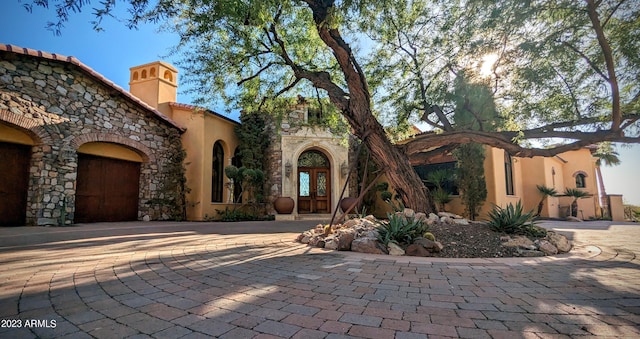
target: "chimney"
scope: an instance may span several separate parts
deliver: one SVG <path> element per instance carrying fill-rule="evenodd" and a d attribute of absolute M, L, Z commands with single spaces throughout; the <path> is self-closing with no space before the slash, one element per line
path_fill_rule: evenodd
<path fill-rule="evenodd" d="M 130 93 L 137 97 L 151 106 L 157 109 L 164 114 L 171 117 L 171 109 L 168 103 L 177 101 L 177 75 L 178 71 L 170 64 L 159 61 L 154 62 L 130 68 Z"/>

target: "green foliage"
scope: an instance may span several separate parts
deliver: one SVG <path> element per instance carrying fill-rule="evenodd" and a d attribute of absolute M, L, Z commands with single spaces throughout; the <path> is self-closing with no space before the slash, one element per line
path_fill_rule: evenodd
<path fill-rule="evenodd" d="M 225 210 L 216 210 L 216 211 L 220 217 L 219 221 L 231 222 L 246 221 L 260 221 L 273 220 L 274 216 L 266 215 L 261 215 L 257 213 L 241 210 L 243 209 L 235 209 L 237 208 L 230 209 L 226 206 Z"/>
<path fill-rule="evenodd" d="M 487 191 L 484 170 L 485 151 L 483 146 L 475 143 L 468 143 L 460 146 L 453 151 L 453 155 L 457 158 L 456 171 L 456 181 L 460 194 L 461 200 L 465 207 L 465 215 L 473 221 L 479 215 L 479 211 L 487 197 Z"/>
<path fill-rule="evenodd" d="M 388 221 L 380 221 L 377 228 L 378 234 L 377 240 L 387 246 L 389 242 L 393 242 L 397 244 L 411 244 L 415 238 L 424 236 L 423 235 L 428 231 L 429 227 L 426 223 L 421 220 L 410 217 L 405 217 L 402 213 L 398 213 L 388 214 Z"/>
<path fill-rule="evenodd" d="M 523 208 L 519 200 L 515 206 L 511 203 L 505 208 L 495 205 L 489 213 L 489 225 L 491 229 L 497 232 L 503 232 L 509 234 L 530 234 L 540 232 L 535 227 L 533 219 L 534 215 L 533 211 L 526 213 L 523 212 Z"/>
<path fill-rule="evenodd" d="M 186 198 L 186 194 L 190 191 L 186 184 L 186 170 L 184 161 L 186 157 L 186 151 L 180 147 L 174 149 L 169 153 L 168 160 L 164 167 L 162 186 L 159 190 L 159 194 L 146 202 L 152 208 L 157 206 L 159 213 L 168 215 L 171 220 L 181 221 L 186 219 L 186 209 L 187 205 Z"/>
<path fill-rule="evenodd" d="M 577 200 L 583 198 L 585 198 L 591 196 L 591 194 L 585 191 L 583 191 L 579 189 L 569 188 L 565 188 L 564 194 L 562 195 L 566 196 L 571 197 L 573 198 L 572 202 L 570 206 L 570 215 L 574 217 L 577 217 L 577 206 L 578 208 Z"/>
<path fill-rule="evenodd" d="M 270 144 L 270 135 L 265 118 L 263 113 L 253 111 L 249 112 L 244 111 L 240 116 L 241 123 L 235 130 L 239 140 L 239 152 L 243 167 L 258 169 L 263 171 L 266 167 L 266 156 L 268 148 Z"/>
<path fill-rule="evenodd" d="M 261 188 L 265 181 L 265 175 L 262 170 L 249 168 L 243 166 L 239 168 L 235 166 L 231 165 L 224 168 L 225 175 L 234 181 L 230 183 L 229 189 L 234 190 L 234 183 L 240 183 L 241 188 L 240 197 L 244 191 L 248 193 L 248 202 L 253 203 L 260 202 L 264 199 L 261 193 Z"/>
<path fill-rule="evenodd" d="M 445 210 L 445 205 L 453 200 L 451 194 L 443 189 L 439 188 L 436 189 L 431 191 L 432 196 L 433 200 L 437 203 L 439 207 L 438 206 L 439 211 L 444 212 Z"/>
<path fill-rule="evenodd" d="M 542 195 L 542 197 L 538 205 L 538 209 L 536 214 L 534 215 L 538 217 L 541 213 L 544 205 L 544 201 L 548 196 L 554 197 L 558 195 L 558 192 L 553 188 L 547 187 L 543 185 L 536 185 L 536 186 L 538 190 Z"/>

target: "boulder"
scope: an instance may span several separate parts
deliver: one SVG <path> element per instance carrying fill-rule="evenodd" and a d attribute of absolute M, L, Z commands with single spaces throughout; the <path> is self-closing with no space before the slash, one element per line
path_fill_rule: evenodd
<path fill-rule="evenodd" d="M 446 217 L 454 219 L 463 219 L 463 217 L 459 215 L 453 213 L 445 212 L 438 212 L 437 216 L 438 215 L 440 217 Z"/>
<path fill-rule="evenodd" d="M 338 239 L 334 236 L 329 236 L 325 238 L 324 243 L 325 241 L 325 245 L 324 247 L 325 249 L 336 250 L 338 249 Z"/>
<path fill-rule="evenodd" d="M 538 243 L 538 249 L 544 253 L 546 255 L 554 255 L 558 253 L 558 249 L 552 244 L 549 241 L 545 240 L 540 240 Z"/>
<path fill-rule="evenodd" d="M 439 242 L 430 240 L 422 237 L 419 237 L 414 240 L 413 244 L 415 244 L 419 245 L 423 247 L 428 251 L 432 253 L 436 253 L 440 252 L 443 248 L 444 246 Z"/>
<path fill-rule="evenodd" d="M 536 250 L 537 248 L 533 242 L 534 241 L 532 241 L 526 237 L 522 236 L 517 236 L 514 238 L 512 238 L 506 242 L 502 243 L 503 246 L 508 247 L 515 247 L 527 250 Z"/>
<path fill-rule="evenodd" d="M 415 220 L 420 220 L 418 221 L 426 222 L 428 219 L 426 214 L 421 212 L 417 213 L 415 213 Z"/>
<path fill-rule="evenodd" d="M 454 223 L 453 219 L 447 216 L 443 216 L 440 218 L 440 222 L 446 224 L 452 224 Z"/>
<path fill-rule="evenodd" d="M 463 219 L 452 219 L 455 224 L 462 225 L 468 225 L 470 224 L 467 219 L 461 218 Z"/>
<path fill-rule="evenodd" d="M 415 216 L 415 212 L 414 210 L 409 208 L 405 208 L 403 212 L 404 217 L 407 218 L 414 218 Z"/>
<path fill-rule="evenodd" d="M 320 247 L 318 242 L 322 242 L 322 248 L 324 245 L 324 238 L 322 234 L 318 234 L 311 236 L 308 242 L 309 246 Z"/>
<path fill-rule="evenodd" d="M 552 244 L 558 249 L 558 253 L 566 253 L 570 251 L 572 247 L 572 245 L 570 241 L 564 235 L 549 231 L 547 234 L 547 240 Z"/>
<path fill-rule="evenodd" d="M 391 242 L 387 245 L 387 248 L 389 255 L 396 256 L 402 256 L 406 253 L 405 252 L 398 244 Z"/>
<path fill-rule="evenodd" d="M 341 231 L 338 237 L 337 244 L 337 249 L 343 251 L 347 251 L 351 249 L 351 245 L 354 239 L 355 239 L 356 233 L 355 231 Z M 325 243 L 325 247 L 326 249 L 326 245 Z"/>
<path fill-rule="evenodd" d="M 359 219 L 350 219 L 343 223 L 342 228 L 351 228 L 359 224 Z"/>
<path fill-rule="evenodd" d="M 385 248 L 374 238 L 370 238 L 366 237 L 364 238 L 358 238 L 354 240 L 351 245 L 351 251 L 355 252 L 377 254 L 387 254 Z"/>
<path fill-rule="evenodd" d="M 430 213 L 428 219 L 429 220 L 433 222 L 438 222 L 440 219 L 440 217 L 437 217 L 439 216 L 433 213 Z"/>
<path fill-rule="evenodd" d="M 408 246 L 405 252 L 405 255 L 410 256 L 427 257 L 431 256 L 431 253 L 425 248 L 421 245 L 415 243 Z"/>

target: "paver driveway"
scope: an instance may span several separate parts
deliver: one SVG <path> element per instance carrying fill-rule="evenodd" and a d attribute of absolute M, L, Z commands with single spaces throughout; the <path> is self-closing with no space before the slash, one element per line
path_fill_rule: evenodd
<path fill-rule="evenodd" d="M 452 337 L 487 338 L 608 336 L 613 337 L 640 337 L 640 270 L 638 266 L 640 225 L 610 226 L 606 223 L 547 223 L 546 227 L 559 227 L 578 244 L 571 255 L 540 259 L 443 259 L 402 257 L 398 258 L 314 249 L 291 242 L 296 233 L 312 226 L 309 222 L 269 223 L 128 223 L 83 225 L 67 228 L 45 228 L 29 227 L 0 229 L 0 338 L 56 337 L 141 338 L 211 337 L 234 338 L 269 337 L 328 338 L 351 337 L 389 338 Z"/>

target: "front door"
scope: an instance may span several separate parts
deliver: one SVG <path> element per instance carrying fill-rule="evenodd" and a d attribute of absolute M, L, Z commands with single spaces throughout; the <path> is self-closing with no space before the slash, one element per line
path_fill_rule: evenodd
<path fill-rule="evenodd" d="M 328 168 L 316 168 L 300 167 L 298 170 L 298 185 L 299 189 L 298 196 L 298 213 L 330 213 L 330 172 Z"/>

